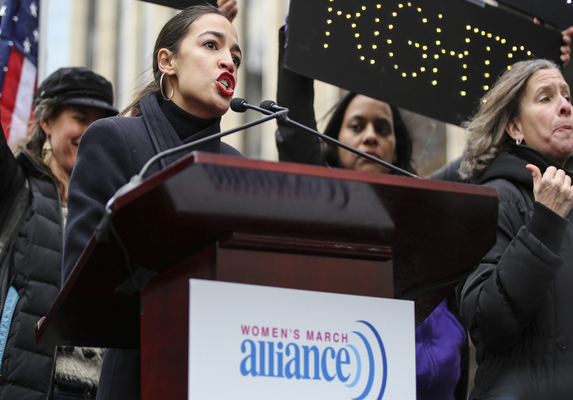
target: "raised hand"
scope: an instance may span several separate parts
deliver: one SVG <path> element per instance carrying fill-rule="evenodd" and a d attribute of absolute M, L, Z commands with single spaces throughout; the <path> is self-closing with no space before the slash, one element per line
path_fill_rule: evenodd
<path fill-rule="evenodd" d="M 532 174 L 534 185 L 533 189 L 535 200 L 544 205 L 559 215 L 564 218 L 568 215 L 573 205 L 573 188 L 571 185 L 571 179 L 562 169 L 558 169 L 552 166 L 548 167 L 543 176 L 538 167 L 529 163 L 526 167 Z"/>
<path fill-rule="evenodd" d="M 233 21 L 236 16 L 238 12 L 237 0 L 217 0 L 217 5 L 218 9 L 228 15 L 229 18 L 231 22 Z"/>
<path fill-rule="evenodd" d="M 573 25 L 562 32 L 564 45 L 560 47 L 561 52 L 561 56 L 560 57 L 563 62 L 565 67 L 570 61 L 570 59 L 571 47 L 570 49 L 571 41 L 571 37 L 573 34 Z"/>

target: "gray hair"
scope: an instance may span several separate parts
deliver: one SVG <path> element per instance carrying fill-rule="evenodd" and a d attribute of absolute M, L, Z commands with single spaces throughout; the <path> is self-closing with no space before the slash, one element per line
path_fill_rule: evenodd
<path fill-rule="evenodd" d="M 463 124 L 466 131 L 466 150 L 459 171 L 461 178 L 465 180 L 471 180 L 477 178 L 493 160 L 497 155 L 509 149 L 512 139 L 506 132 L 506 127 L 509 122 L 521 114 L 521 102 L 527 84 L 532 75 L 542 69 L 560 69 L 555 63 L 549 60 L 541 59 L 516 62 L 501 75 L 491 89 L 482 98 L 477 112 L 473 119 Z"/>

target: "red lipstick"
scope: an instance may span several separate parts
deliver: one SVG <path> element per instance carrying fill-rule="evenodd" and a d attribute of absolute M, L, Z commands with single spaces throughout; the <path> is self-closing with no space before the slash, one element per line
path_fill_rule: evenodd
<path fill-rule="evenodd" d="M 235 79 L 233 75 L 225 70 L 218 78 L 217 81 L 217 85 L 221 93 L 226 96 L 233 96 L 234 92 L 235 84 Z"/>

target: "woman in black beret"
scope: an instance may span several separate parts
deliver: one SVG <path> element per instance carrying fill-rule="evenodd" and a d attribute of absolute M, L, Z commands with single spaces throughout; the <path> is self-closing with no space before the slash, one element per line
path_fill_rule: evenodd
<path fill-rule="evenodd" d="M 61 286 L 61 268 L 64 226 L 67 214 L 67 198 L 70 175 L 75 163 L 79 140 L 89 125 L 95 120 L 119 113 L 113 106 L 113 85 L 104 78 L 85 68 L 61 68 L 46 78 L 39 87 L 34 98 L 34 117 L 30 137 L 15 158 L 9 147 L 4 133 L 0 134 L 0 306 L 2 310 L 0 337 L 1 366 L 0 371 L 0 398 L 45 400 L 52 390 L 55 400 L 61 396 L 95 394 L 103 353 L 100 349 L 59 348 L 37 345 L 33 329 L 41 316 L 46 315 Z"/>

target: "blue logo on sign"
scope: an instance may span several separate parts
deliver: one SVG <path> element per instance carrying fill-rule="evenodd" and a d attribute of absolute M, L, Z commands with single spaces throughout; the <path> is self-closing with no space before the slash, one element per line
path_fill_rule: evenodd
<path fill-rule="evenodd" d="M 350 389 L 364 387 L 360 395 L 352 400 L 382 399 L 386 388 L 388 373 L 387 357 L 383 342 L 377 330 L 368 321 L 359 320 L 359 324 L 367 329 L 352 331 L 353 335 L 325 332 L 306 331 L 306 336 L 299 330 L 282 330 L 278 332 L 275 328 L 266 328 L 242 326 L 243 335 L 255 336 L 259 339 L 279 338 L 279 332 L 284 340 L 288 338 L 289 332 L 293 332 L 290 343 L 285 344 L 281 341 L 271 340 L 257 340 L 245 339 L 240 346 L 244 357 L 240 364 L 240 373 L 244 376 L 324 381 L 342 384 Z M 311 345 L 295 343 L 305 338 Z M 324 347 L 326 341 L 329 345 Z"/>
<path fill-rule="evenodd" d="M 362 400 L 366 398 L 371 391 L 374 378 L 375 369 L 374 356 L 371 345 L 362 333 L 355 331 L 352 332 L 361 338 L 366 348 L 368 356 L 369 374 L 366 386 L 362 394 L 353 400 Z M 369 323 L 365 321 L 358 321 L 358 322 L 366 325 L 371 330 L 375 337 L 379 346 L 382 362 L 382 370 L 383 376 L 380 391 L 377 397 L 377 400 L 382 399 L 386 387 L 387 379 L 387 359 L 384 346 L 379 334 L 375 328 Z M 348 345 L 355 353 L 358 363 L 357 373 L 353 383 L 346 386 L 353 387 L 359 382 L 361 371 L 361 364 L 359 354 L 354 346 Z"/>

